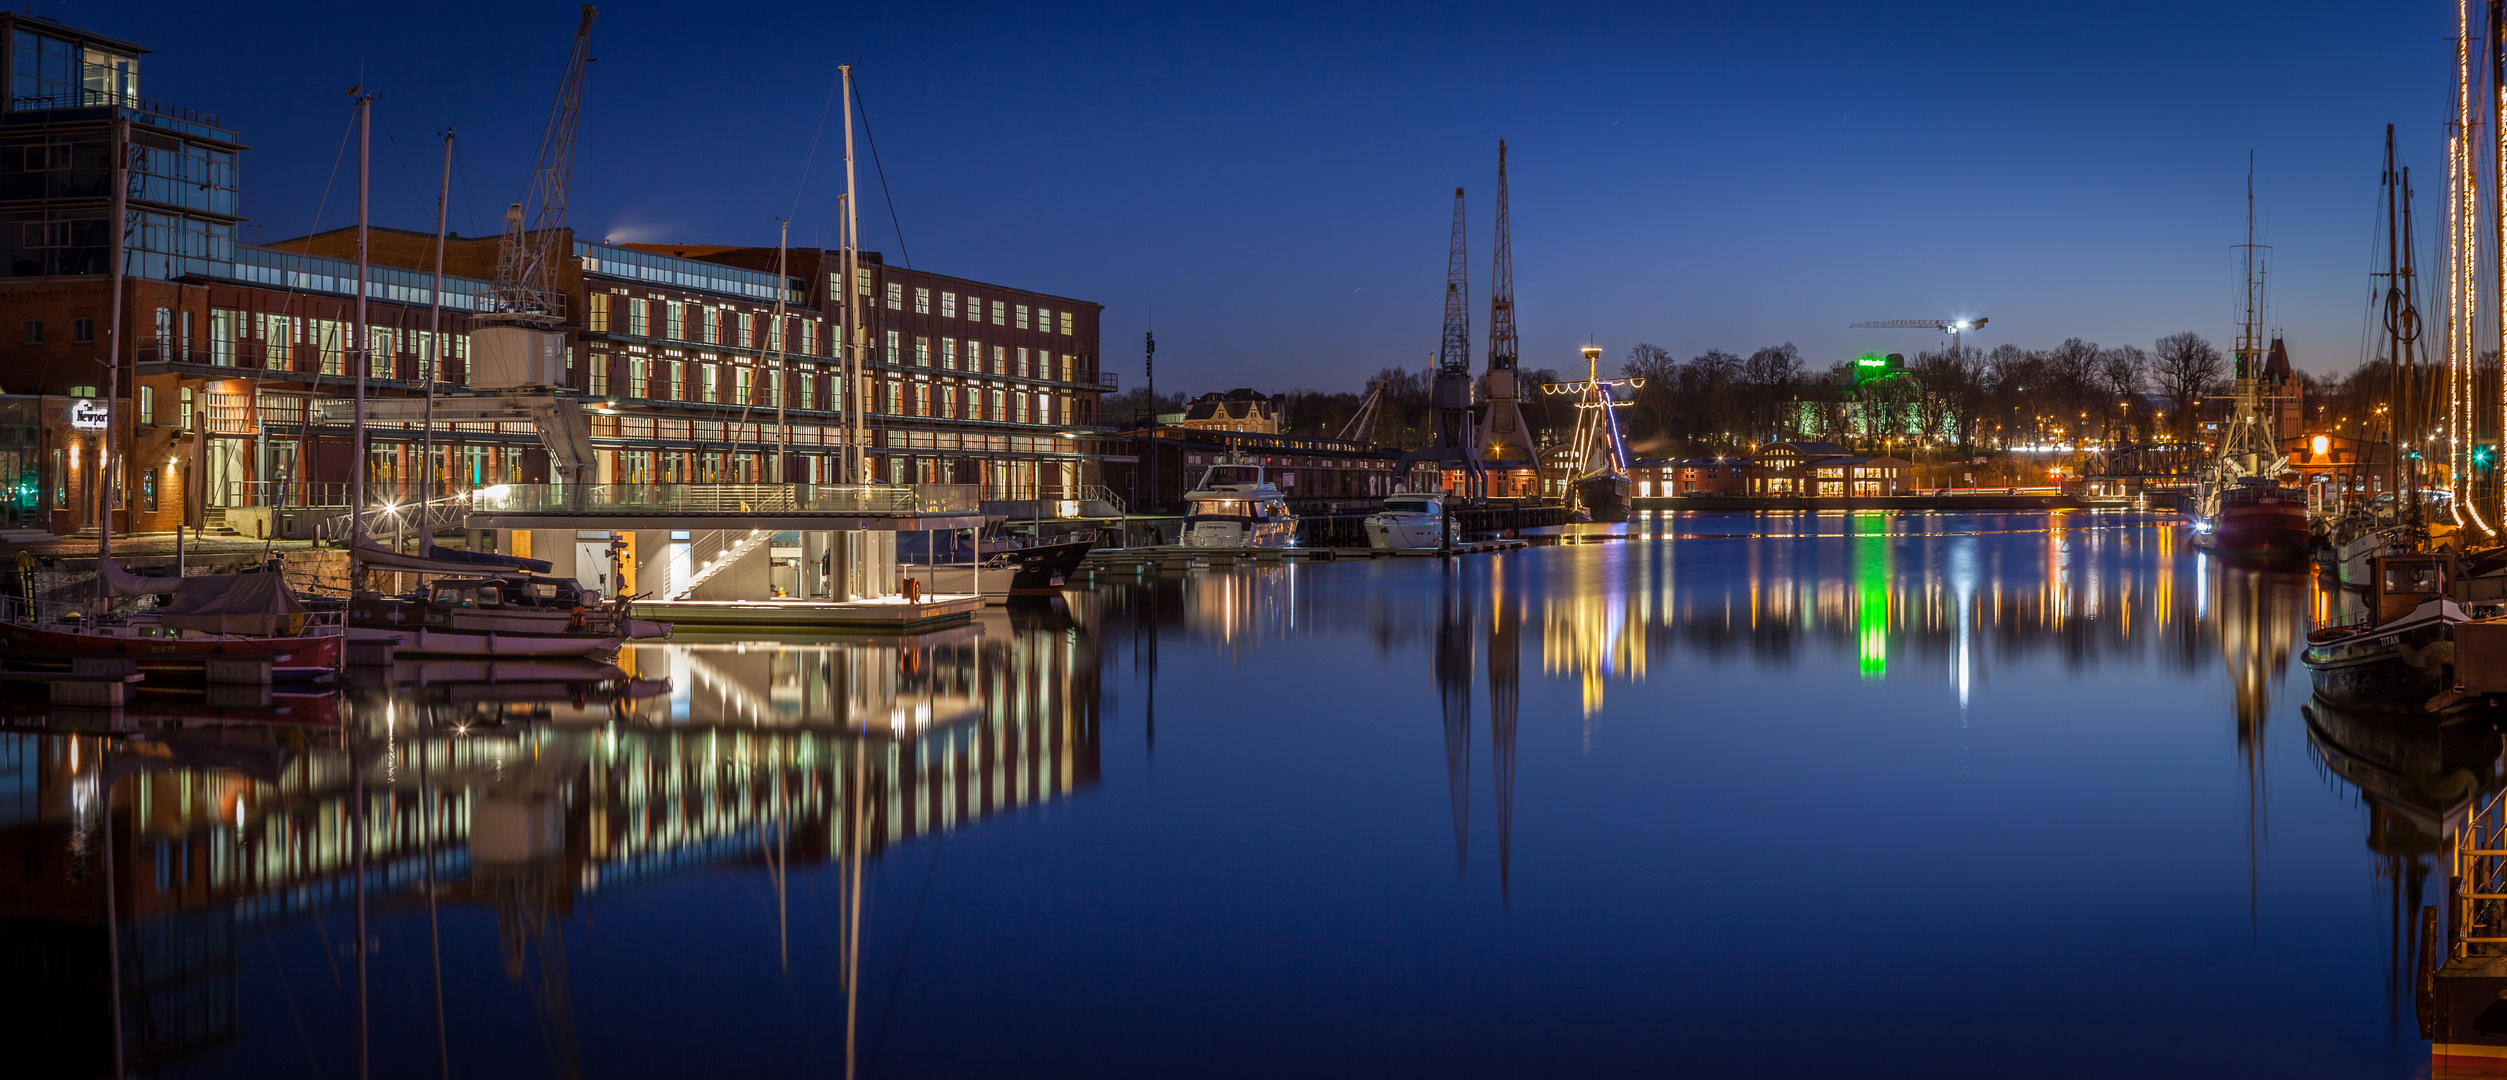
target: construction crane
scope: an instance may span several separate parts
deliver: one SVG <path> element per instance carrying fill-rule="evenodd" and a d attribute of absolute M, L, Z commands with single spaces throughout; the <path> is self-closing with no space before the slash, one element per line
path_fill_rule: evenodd
<path fill-rule="evenodd" d="M 1496 203 L 1489 349 L 1485 381 L 1488 401 L 1485 412 L 1486 458 L 1509 468 L 1527 467 L 1533 470 L 1533 491 L 1538 489 L 1539 454 L 1519 404 L 1518 347 L 1515 322 L 1505 142 L 1500 139 Z M 1531 494 L 1529 490 L 1506 494 Z"/>
<path fill-rule="evenodd" d="M 499 253 L 497 271 L 486 309 L 476 317 L 483 321 L 512 323 L 545 329 L 561 324 L 567 316 L 557 279 L 559 262 L 572 253 L 558 250 L 566 223 L 576 129 L 589 55 L 589 36 L 598 11 L 592 4 L 582 5 L 578 30 L 552 110 L 540 152 L 524 201 L 511 204 Z M 525 206 L 535 207 L 526 221 Z"/>
<path fill-rule="evenodd" d="M 1914 329 L 1927 329 L 1950 334 L 1954 350 L 1959 347 L 1961 333 L 1983 327 L 1989 320 L 1983 316 L 1970 320 L 1893 320 L 1862 322 L 1849 324 L 1849 328 Z"/>

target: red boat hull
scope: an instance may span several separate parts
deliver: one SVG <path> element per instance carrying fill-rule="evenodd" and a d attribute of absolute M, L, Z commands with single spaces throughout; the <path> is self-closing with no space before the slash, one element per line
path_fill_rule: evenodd
<path fill-rule="evenodd" d="M 10 658 L 30 666 L 68 666 L 68 660 L 60 654 L 121 655 L 135 658 L 141 671 L 197 671 L 205 661 L 224 656 L 273 656 L 275 666 L 338 668 L 342 638 L 337 635 L 294 637 L 227 637 L 190 639 L 127 637 L 0 622 L 0 650 L 37 655 Z"/>
<path fill-rule="evenodd" d="M 2227 506 L 2212 522 L 2207 532 L 2197 528 L 2196 543 L 2200 546 L 2227 553 L 2274 555 L 2291 555 L 2304 553 L 2313 537 L 2303 504 L 2284 501 L 2276 504 L 2248 504 Z"/>

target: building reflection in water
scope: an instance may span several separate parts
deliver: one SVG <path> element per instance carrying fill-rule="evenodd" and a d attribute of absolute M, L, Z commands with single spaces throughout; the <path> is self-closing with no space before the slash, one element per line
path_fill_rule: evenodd
<path fill-rule="evenodd" d="M 1071 795 L 1099 781 L 1099 656 L 1088 618 L 1057 605 L 990 613 L 985 624 L 947 635 L 862 644 L 637 646 L 619 659 L 629 677 L 514 683 L 360 684 L 340 728 L 225 721 L 144 731 L 0 731 L 0 851 L 18 876 L 0 895 L 8 973 L 59 991 L 27 999 L 0 1026 L 16 1067 L 33 1074 L 94 1075 L 111 1071 L 110 975 L 119 970 L 127 1068 L 148 1069 L 235 1040 L 239 933 L 353 906 L 360 858 L 373 896 L 419 896 L 494 910 L 505 971 L 529 987 L 556 1072 L 577 1071 L 560 928 L 582 893 L 717 863 L 812 864 L 866 858 L 919 837 Z M 120 940 L 105 933 L 108 870 Z"/>

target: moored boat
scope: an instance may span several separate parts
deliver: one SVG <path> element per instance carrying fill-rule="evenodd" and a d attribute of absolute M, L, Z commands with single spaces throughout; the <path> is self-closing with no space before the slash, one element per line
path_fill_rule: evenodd
<path fill-rule="evenodd" d="M 1363 525 L 1371 548 L 1385 550 L 1422 550 L 1442 548 L 1448 539 L 1459 540 L 1458 529 L 1448 515 L 1445 495 L 1440 492 L 1409 493 L 1398 492 L 1385 499 L 1381 510 L 1365 519 Z"/>
<path fill-rule="evenodd" d="M 1226 463 L 1209 467 L 1198 485 L 1186 494 L 1181 543 L 1188 547 L 1225 548 L 1286 548 L 1294 545 L 1298 520 L 1281 492 L 1269 479 L 1260 464 Z"/>
<path fill-rule="evenodd" d="M 2445 554 L 2416 554 L 2380 557 L 2372 603 L 2359 621 L 2322 627 L 2310 633 L 2302 657 L 2318 697 L 2350 707 L 2405 712 L 2425 712 L 2460 683 L 2455 673 L 2454 629 L 2472 619 L 2449 595 L 2453 559 Z"/>

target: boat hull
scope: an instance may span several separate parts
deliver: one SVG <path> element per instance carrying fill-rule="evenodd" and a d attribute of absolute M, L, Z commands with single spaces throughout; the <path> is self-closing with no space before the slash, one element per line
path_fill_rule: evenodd
<path fill-rule="evenodd" d="M 2231 506 L 2207 521 L 2195 519 L 2195 541 L 2198 546 L 2223 553 L 2265 555 L 2293 555 L 2305 552 L 2312 539 L 2312 533 L 2303 504 L 2283 503 Z"/>
<path fill-rule="evenodd" d="M 1187 518 L 1182 537 L 1182 546 L 1201 548 L 1286 548 L 1292 546 L 1295 534 L 1295 522 L 1291 520 L 1245 520 L 1214 518 L 1194 519 Z"/>
<path fill-rule="evenodd" d="M 195 638 L 164 638 L 129 636 L 20 624 L 0 624 L 0 648 L 8 651 L 10 662 L 33 668 L 69 668 L 71 655 L 115 655 L 135 658 L 141 672 L 152 674 L 198 674 L 209 660 L 239 656 L 270 656 L 275 667 L 304 668 L 337 668 L 343 639 L 337 634 L 285 637 L 228 636 Z"/>
<path fill-rule="evenodd" d="M 1443 520 L 1437 516 L 1412 513 L 1380 513 L 1365 519 L 1364 527 L 1371 548 L 1381 550 L 1422 550 L 1439 549 L 1442 545 Z"/>
<path fill-rule="evenodd" d="M 2431 699 L 2451 688 L 2452 625 L 2463 620 L 2462 613 L 2449 602 L 2433 601 L 2435 615 L 2427 604 L 2416 614 L 2380 628 L 2346 632 L 2338 627 L 2312 633 L 2300 659 L 2309 672 L 2316 696 L 2348 707 L 2403 712 L 2421 712 Z"/>
<path fill-rule="evenodd" d="M 456 630 L 429 628 L 387 629 L 352 626 L 351 637 L 360 642 L 388 642 L 394 646 L 395 655 L 418 657 L 604 657 L 614 654 L 625 639 L 603 634 L 507 632 Z"/>
<path fill-rule="evenodd" d="M 1630 482 L 1623 476 L 1607 475 L 1589 477 L 1576 481 L 1575 485 L 1580 504 L 1594 523 L 1614 523 L 1626 521 L 1629 513 Z"/>

